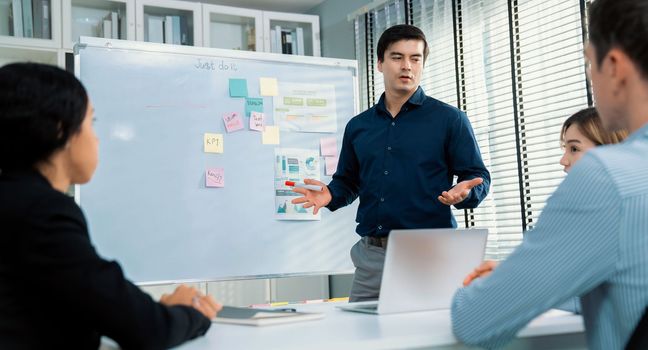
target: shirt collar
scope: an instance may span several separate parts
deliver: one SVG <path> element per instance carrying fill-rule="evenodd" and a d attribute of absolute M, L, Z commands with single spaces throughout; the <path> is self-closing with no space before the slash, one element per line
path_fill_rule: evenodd
<path fill-rule="evenodd" d="M 640 138 L 648 136 L 648 123 L 647 123 L 637 130 L 628 136 L 625 141 L 627 142 L 630 141 Z"/>
<path fill-rule="evenodd" d="M 426 98 L 426 96 L 423 90 L 419 85 L 417 89 L 412 95 L 406 102 L 405 104 L 410 104 L 414 105 L 419 106 L 423 104 Z M 377 107 L 381 109 L 382 111 L 386 111 L 385 100 L 384 102 L 385 97 L 385 93 L 383 92 L 377 104 Z"/>

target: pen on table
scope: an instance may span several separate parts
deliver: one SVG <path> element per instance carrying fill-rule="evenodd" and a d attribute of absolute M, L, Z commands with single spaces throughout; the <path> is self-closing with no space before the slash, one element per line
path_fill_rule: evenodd
<path fill-rule="evenodd" d="M 278 309 L 274 309 L 275 311 L 290 312 L 294 312 L 298 311 L 294 308 L 280 308 Z"/>
<path fill-rule="evenodd" d="M 310 190 L 319 191 L 323 191 L 323 187 L 318 185 L 308 185 L 303 183 L 299 183 L 292 181 L 285 181 L 285 185 L 287 186 L 294 187 L 302 188 Z"/>

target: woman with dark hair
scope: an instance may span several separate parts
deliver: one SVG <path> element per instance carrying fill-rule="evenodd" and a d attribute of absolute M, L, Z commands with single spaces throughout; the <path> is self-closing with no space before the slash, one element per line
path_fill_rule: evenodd
<path fill-rule="evenodd" d="M 0 226 L 0 349 L 79 348 L 98 348 L 101 335 L 110 337 L 123 348 L 148 349 L 167 348 L 204 334 L 221 306 L 209 296 L 203 296 L 193 288 L 182 286 L 170 295 L 163 296 L 159 304 L 125 278 L 119 264 L 100 258 L 90 241 L 85 219 L 79 207 L 65 192 L 71 184 L 83 184 L 91 179 L 98 162 L 98 141 L 92 127 L 93 109 L 83 86 L 74 76 L 56 67 L 25 63 L 6 65 L 0 69 Z"/>

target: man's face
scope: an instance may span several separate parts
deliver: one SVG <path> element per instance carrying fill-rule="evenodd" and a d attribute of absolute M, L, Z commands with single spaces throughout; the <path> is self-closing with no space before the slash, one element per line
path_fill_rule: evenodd
<path fill-rule="evenodd" d="M 593 93 L 596 103 L 596 107 L 605 128 L 611 131 L 620 129 L 624 127 L 621 119 L 624 114 L 622 106 L 623 102 L 619 95 L 618 91 L 614 90 L 618 88 L 615 81 L 613 62 L 610 61 L 606 55 L 599 67 L 595 49 L 590 42 L 585 49 L 585 57 L 587 64 L 587 73 L 591 80 Z"/>
<path fill-rule="evenodd" d="M 423 69 L 423 61 L 424 43 L 420 40 L 401 40 L 391 44 L 385 51 L 383 60 L 378 62 L 378 70 L 383 73 L 385 88 L 386 92 L 401 94 L 411 94 L 416 90 L 420 82 Z"/>

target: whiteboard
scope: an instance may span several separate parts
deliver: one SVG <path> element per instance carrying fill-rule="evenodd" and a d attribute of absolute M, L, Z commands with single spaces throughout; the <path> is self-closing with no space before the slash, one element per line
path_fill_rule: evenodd
<path fill-rule="evenodd" d="M 290 221 L 275 219 L 275 147 L 317 150 L 319 156 L 320 138 L 335 136 L 339 153 L 346 123 L 358 112 L 357 61 L 178 46 L 83 37 L 75 51 L 75 71 L 85 86 L 95 109 L 95 129 L 99 138 L 99 165 L 92 182 L 77 189 L 77 198 L 88 219 L 91 237 L 100 255 L 120 262 L 129 278 L 141 283 L 220 280 L 236 278 L 320 274 L 353 271 L 348 251 L 358 238 L 355 232 L 357 203 L 332 213 L 324 208 L 319 221 Z M 227 112 L 244 112 L 245 99 L 229 97 L 229 78 L 247 79 L 249 97 L 259 97 L 259 77 L 274 77 L 281 83 L 308 83 L 332 85 L 334 89 L 337 131 L 330 133 L 280 131 L 280 145 L 262 144 L 260 132 L 249 129 L 245 115 L 245 130 L 227 134 L 222 117 Z M 208 132 L 224 134 L 224 154 L 203 153 L 203 135 Z M 224 168 L 225 188 L 206 187 L 205 170 L 213 167 Z M 273 97 L 263 97 L 265 116 L 273 123 Z M 324 163 L 322 159 L 321 180 L 327 184 L 331 177 L 324 175 Z"/>

